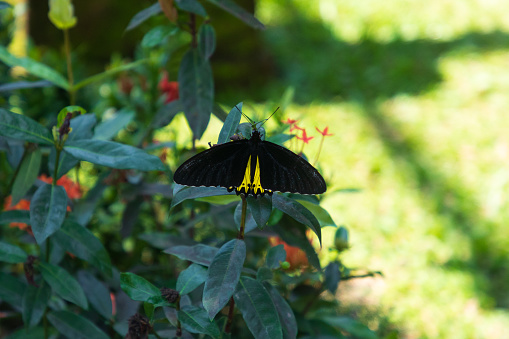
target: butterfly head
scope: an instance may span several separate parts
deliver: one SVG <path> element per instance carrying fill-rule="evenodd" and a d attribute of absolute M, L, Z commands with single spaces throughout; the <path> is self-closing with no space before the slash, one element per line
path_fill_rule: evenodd
<path fill-rule="evenodd" d="M 265 119 L 258 122 L 255 122 L 240 110 L 237 108 L 241 114 L 245 117 L 248 122 L 240 124 L 237 129 L 238 131 L 244 138 L 249 139 L 256 133 L 260 140 L 265 140 L 265 129 L 261 126 L 267 121 L 276 113 L 279 108 L 279 106 L 269 117 Z"/>

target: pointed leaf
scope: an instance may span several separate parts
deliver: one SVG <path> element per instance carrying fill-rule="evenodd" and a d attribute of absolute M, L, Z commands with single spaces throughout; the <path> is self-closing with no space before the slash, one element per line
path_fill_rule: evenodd
<path fill-rule="evenodd" d="M 127 145 L 113 142 L 100 140 L 76 140 L 66 143 L 64 150 L 76 158 L 93 163 L 118 169 L 137 169 L 143 171 L 150 171 L 155 170 L 164 171 L 165 167 L 159 158 L 149 154 L 137 148 Z"/>
<path fill-rule="evenodd" d="M 128 272 L 126 273 L 121 273 L 120 280 L 122 289 L 131 299 L 139 301 L 148 302 L 155 305 L 170 305 L 162 298 L 160 290 L 148 281 L 140 276 L 133 273 Z"/>
<path fill-rule="evenodd" d="M 225 143 L 230 141 L 230 137 L 234 135 L 240 122 L 242 116 L 241 114 L 243 103 L 242 101 L 235 106 L 231 109 L 224 123 L 219 135 L 217 144 Z"/>
<path fill-rule="evenodd" d="M 211 25 L 205 24 L 200 27 L 199 34 L 199 45 L 200 51 L 202 55 L 205 59 L 210 59 L 215 50 L 216 46 L 216 37 L 214 29 Z"/>
<path fill-rule="evenodd" d="M 26 261 L 27 257 L 27 253 L 17 246 L 4 242 L 0 241 L 0 261 L 2 262 L 13 263 L 21 263 Z"/>
<path fill-rule="evenodd" d="M 200 244 L 192 246 L 174 246 L 165 250 L 164 252 L 170 254 L 174 255 L 183 260 L 188 260 L 201 265 L 209 266 L 212 260 L 218 252 L 217 248 L 206 245 Z"/>
<path fill-rule="evenodd" d="M 5 211 L 1 213 L 0 214 L 0 225 L 3 224 L 8 224 L 13 222 L 17 222 L 21 223 L 30 224 L 30 216 L 29 211 L 23 210 L 12 210 L 8 211 Z"/>
<path fill-rule="evenodd" d="M 306 208 L 301 204 L 295 200 L 280 194 L 274 194 L 272 198 L 273 207 L 278 209 L 290 216 L 297 221 L 307 226 L 312 229 L 317 236 L 321 246 L 321 228 L 319 223 L 315 216 Z"/>
<path fill-rule="evenodd" d="M 10 112 L 0 108 L 0 135 L 15 139 L 31 142 L 49 145 L 53 145 L 53 137 L 47 129 L 29 117 L 23 115 Z"/>
<path fill-rule="evenodd" d="M 233 239 L 222 246 L 213 259 L 208 270 L 208 276 L 204 286 L 203 297 L 203 306 L 207 311 L 210 319 L 213 319 L 218 312 L 225 306 L 234 292 L 239 279 L 246 255 L 246 246 L 243 240 Z"/>
<path fill-rule="evenodd" d="M 54 238 L 63 249 L 90 263 L 100 270 L 108 276 L 111 276 L 111 261 L 108 253 L 98 238 L 94 234 L 84 227 L 70 220 L 66 220 L 60 230 L 54 234 Z"/>
<path fill-rule="evenodd" d="M 286 256 L 287 254 L 284 248 L 284 245 L 276 245 L 278 246 L 271 247 L 268 252 L 266 256 L 266 264 L 268 268 L 272 269 L 276 269 L 280 267 L 280 263 L 285 261 L 286 260 Z"/>
<path fill-rule="evenodd" d="M 283 338 L 288 339 L 292 338 L 296 338 L 297 334 L 298 325 L 294 314 L 292 309 L 287 302 L 281 295 L 275 287 L 267 282 L 264 282 L 263 285 L 268 292 L 271 298 L 278 313 L 279 319 L 282 326 L 283 334 Z"/>
<path fill-rule="evenodd" d="M 44 328 L 42 327 L 31 327 L 33 328 L 25 329 L 27 328 L 22 328 L 14 332 L 7 337 L 7 339 L 28 339 L 26 338 L 35 339 L 46 339 L 45 337 Z"/>
<path fill-rule="evenodd" d="M 192 13 L 205 17 L 207 16 L 207 14 L 203 6 L 196 0 L 175 0 L 175 3 L 179 9 Z"/>
<path fill-rule="evenodd" d="M 144 36 L 141 42 L 141 46 L 144 48 L 152 48 L 159 45 L 165 43 L 167 38 L 171 35 L 173 35 L 179 31 L 179 28 L 173 25 L 166 24 L 166 25 L 157 26 L 153 28 L 148 32 Z"/>
<path fill-rule="evenodd" d="M 272 212 L 272 196 L 266 195 L 265 196 L 256 198 L 249 196 L 247 198 L 248 207 L 254 220 L 259 228 L 262 229 L 264 228 L 268 221 Z"/>
<path fill-rule="evenodd" d="M 208 124 L 212 110 L 214 94 L 214 89 L 212 73 L 210 63 L 202 57 L 197 48 L 194 48 L 187 52 L 182 59 L 178 76 L 180 100 L 182 104 L 186 118 L 193 132 L 194 138 L 200 139 L 204 132 Z"/>
<path fill-rule="evenodd" d="M 178 312 L 178 318 L 181 323 L 183 328 L 189 332 L 194 333 L 201 333 L 206 334 L 214 338 L 220 338 L 220 333 L 219 329 L 217 325 L 214 321 L 209 320 L 207 313 L 204 309 L 191 305 L 187 305 L 183 307 Z"/>
<path fill-rule="evenodd" d="M 151 123 L 153 128 L 160 128 L 169 125 L 173 119 L 178 113 L 184 111 L 180 100 L 177 99 L 166 104 L 160 107 L 154 118 Z"/>
<path fill-rule="evenodd" d="M 62 298 L 75 304 L 85 309 L 88 309 L 88 304 L 83 290 L 79 284 L 72 275 L 62 268 L 45 262 L 39 262 L 38 267 L 44 279 L 51 287 L 53 291 Z"/>
<path fill-rule="evenodd" d="M 30 206 L 30 223 L 36 240 L 38 244 L 42 244 L 46 239 L 60 228 L 66 216 L 67 204 L 67 195 L 65 189 L 61 186 L 48 184 L 44 184 L 37 189 L 32 198 Z"/>
<path fill-rule="evenodd" d="M 263 282 L 267 280 L 271 280 L 273 277 L 273 273 L 269 268 L 265 267 L 260 267 L 257 272 L 256 279 L 261 282 Z"/>
<path fill-rule="evenodd" d="M 142 23 L 149 18 L 161 12 L 161 8 L 158 1 L 151 6 L 142 10 L 135 15 L 134 16 L 129 23 L 125 31 L 128 31 L 136 27 Z"/>
<path fill-rule="evenodd" d="M 22 313 L 23 321 L 26 327 L 32 327 L 37 325 L 42 318 L 46 309 L 49 300 L 51 296 L 51 290 L 47 284 L 43 283 L 38 287 L 36 287 L 31 285 L 27 285 L 23 299 L 23 311 Z"/>
<path fill-rule="evenodd" d="M 93 276 L 89 271 L 82 270 L 77 273 L 77 278 L 80 284 L 84 290 L 84 292 L 88 300 L 95 310 L 100 314 L 106 319 L 110 319 L 112 315 L 112 303 L 109 291 L 105 284 L 100 281 Z"/>
<path fill-rule="evenodd" d="M 327 210 L 326 210 L 322 207 L 320 205 L 309 202 L 309 201 L 297 199 L 300 203 L 312 213 L 317 219 L 318 220 L 321 227 L 329 226 L 333 226 L 336 227 L 337 225 L 335 224 Z"/>
<path fill-rule="evenodd" d="M 97 339 L 108 339 L 109 337 L 93 323 L 89 320 L 79 315 L 66 311 L 55 311 L 48 314 L 48 319 L 57 330 L 67 338 L 80 339 L 88 339 L 92 338 Z"/>
<path fill-rule="evenodd" d="M 22 304 L 23 297 L 26 284 L 18 279 L 11 275 L 6 273 L 0 272 L 0 299 L 10 304 L 16 308 L 19 308 Z"/>
<path fill-rule="evenodd" d="M 128 110 L 119 110 L 110 118 L 101 122 L 95 129 L 93 138 L 97 140 L 108 140 L 113 138 L 133 120 L 134 116 L 134 111 Z"/>
<path fill-rule="evenodd" d="M 254 219 L 250 210 L 248 209 L 246 213 L 245 227 L 244 234 L 246 234 L 253 230 L 257 228 L 257 225 Z M 236 207 L 235 211 L 234 212 L 234 220 L 236 224 L 237 228 L 237 230 L 240 230 L 240 227 L 242 215 L 242 202 L 239 202 Z"/>
<path fill-rule="evenodd" d="M 248 25 L 254 28 L 259 29 L 265 29 L 265 26 L 252 15 L 234 2 L 230 0 L 207 0 L 216 5 L 238 18 Z"/>
<path fill-rule="evenodd" d="M 366 339 L 376 339 L 377 335 L 365 325 L 356 320 L 346 316 L 321 316 L 319 319 L 332 326 L 337 327 L 349 333 L 355 337 Z"/>
<path fill-rule="evenodd" d="M 187 294 L 191 292 L 199 286 L 204 283 L 207 277 L 207 270 L 202 266 L 196 264 L 192 264 L 186 269 L 180 273 L 177 280 L 177 284 L 176 289 L 180 294 L 181 296 Z"/>
<path fill-rule="evenodd" d="M 0 46 L 0 60 L 10 67 L 19 66 L 23 68 L 28 72 L 40 78 L 47 80 L 60 87 L 67 90 L 69 87 L 68 81 L 59 73 L 55 70 L 47 66 L 32 59 L 28 58 L 21 58 L 17 57 L 7 51 L 6 47 Z"/>
<path fill-rule="evenodd" d="M 228 192 L 226 188 L 220 187 L 187 187 L 179 185 L 180 189 L 177 191 L 174 190 L 174 196 L 172 200 L 171 207 L 172 208 L 180 203 L 185 200 L 191 199 L 195 199 L 205 197 L 227 195 L 235 195 L 235 192 Z"/>
<path fill-rule="evenodd" d="M 73 86 L 74 90 L 77 90 L 88 85 L 92 83 L 101 81 L 118 73 L 126 71 L 137 67 L 147 62 L 147 59 L 143 59 L 133 62 L 109 69 L 103 72 L 96 74 L 85 79 L 77 83 Z"/>
<path fill-rule="evenodd" d="M 12 200 L 11 205 L 16 205 L 19 201 L 27 192 L 31 188 L 37 177 L 39 173 L 42 156 L 42 151 L 38 148 L 32 152 L 27 155 L 22 161 L 19 171 L 15 179 L 12 189 Z"/>
<path fill-rule="evenodd" d="M 341 272 L 339 271 L 339 267 L 337 263 L 335 262 L 331 262 L 325 269 L 324 274 L 325 272 L 325 281 L 324 283 L 327 289 L 333 294 L 335 294 L 338 287 L 338 285 L 341 279 Z"/>
<path fill-rule="evenodd" d="M 235 302 L 241 312 L 244 319 L 249 329 L 256 339 L 266 338 L 271 339 L 283 338 L 281 324 L 275 307 L 268 293 L 260 282 L 254 279 L 247 277 L 241 277 L 234 295 Z"/>

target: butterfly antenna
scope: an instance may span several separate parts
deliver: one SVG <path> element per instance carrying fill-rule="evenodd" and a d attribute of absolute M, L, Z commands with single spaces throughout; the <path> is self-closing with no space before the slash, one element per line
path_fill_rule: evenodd
<path fill-rule="evenodd" d="M 278 111 L 280 107 L 277 107 L 275 111 L 267 118 L 263 120 L 263 122 L 260 126 L 260 127 L 266 122 Z"/>
<path fill-rule="evenodd" d="M 245 120 L 248 120 L 250 124 L 254 124 L 254 122 L 245 114 L 237 107 L 237 106 L 236 104 L 235 107 L 242 115 L 243 116 L 247 119 Z"/>

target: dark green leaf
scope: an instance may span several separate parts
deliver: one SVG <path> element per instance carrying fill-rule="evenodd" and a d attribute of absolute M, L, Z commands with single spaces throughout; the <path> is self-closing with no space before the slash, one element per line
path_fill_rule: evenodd
<path fill-rule="evenodd" d="M 22 282 L 13 276 L 6 273 L 0 272 L 0 299 L 10 304 L 16 308 L 20 308 L 22 304 L 23 297 L 26 284 Z"/>
<path fill-rule="evenodd" d="M 210 59 L 215 50 L 216 46 L 216 38 L 214 29 L 210 24 L 205 24 L 200 27 L 199 34 L 199 45 L 200 51 L 202 55 L 205 59 Z"/>
<path fill-rule="evenodd" d="M 147 302 L 151 303 L 155 305 L 166 305 L 170 304 L 162 298 L 160 290 L 148 281 L 145 279 L 133 273 L 128 272 L 126 273 L 121 273 L 120 280 L 122 289 L 131 299 L 139 301 Z"/>
<path fill-rule="evenodd" d="M 266 195 L 265 196 L 256 198 L 249 196 L 247 198 L 248 207 L 254 220 L 259 228 L 262 229 L 264 228 L 268 221 L 272 212 L 272 196 Z"/>
<path fill-rule="evenodd" d="M 331 293 L 335 294 L 338 287 L 338 285 L 341 279 L 341 273 L 340 273 L 338 264 L 335 262 L 331 262 L 325 269 L 324 274 L 325 272 L 325 279 L 324 283 L 326 287 Z"/>
<path fill-rule="evenodd" d="M 176 246 L 180 244 L 192 245 L 195 243 L 191 240 L 180 237 L 182 236 L 169 234 L 168 232 L 148 232 L 150 233 L 145 233 L 138 235 L 138 238 L 147 242 L 154 247 L 160 249 L 165 249 L 171 246 Z"/>
<path fill-rule="evenodd" d="M 320 319 L 331 326 L 338 327 L 343 330 L 349 333 L 357 338 L 370 339 L 377 339 L 377 335 L 372 331 L 365 325 L 356 320 L 346 316 L 320 316 Z"/>
<path fill-rule="evenodd" d="M 113 68 L 107 70 L 101 73 L 96 74 L 85 79 L 77 83 L 73 86 L 74 90 L 77 90 L 88 85 L 92 83 L 101 81 L 118 73 L 126 71 L 137 67 L 147 62 L 146 58 L 130 63 L 126 64 Z"/>
<path fill-rule="evenodd" d="M 0 10 L 2 10 L 8 8 L 12 8 L 12 5 L 6 2 L 2 1 L 0 1 Z"/>
<path fill-rule="evenodd" d="M 24 328 L 21 329 L 11 334 L 6 338 L 9 339 L 46 339 L 43 327 L 33 327 L 28 329 Z"/>
<path fill-rule="evenodd" d="M 213 319 L 216 315 L 227 303 L 234 292 L 239 279 L 246 255 L 246 246 L 243 240 L 233 239 L 222 246 L 214 257 L 208 270 L 208 274 L 203 293 L 203 306 L 207 311 L 210 319 Z"/>
<path fill-rule="evenodd" d="M 265 267 L 260 267 L 257 272 L 257 276 L 256 277 L 258 281 L 262 282 L 266 280 L 270 280 L 273 278 L 273 274 L 271 270 L 269 268 Z"/>
<path fill-rule="evenodd" d="M 145 314 L 149 319 L 151 322 L 153 319 L 155 308 L 153 304 L 146 302 L 145 301 L 143 305 L 144 307 Z"/>
<path fill-rule="evenodd" d="M 235 195 L 235 192 L 228 192 L 226 188 L 218 187 L 187 187 L 179 185 L 179 189 L 174 191 L 174 196 L 171 204 L 171 208 L 179 204 L 184 200 L 193 199 L 204 197 L 216 196 L 225 195 Z"/>
<path fill-rule="evenodd" d="M 266 338 L 271 339 L 283 338 L 281 324 L 275 307 L 268 293 L 260 282 L 254 279 L 247 277 L 241 277 L 234 295 L 235 302 L 241 312 L 244 319 L 249 329 L 256 339 Z"/>
<path fill-rule="evenodd" d="M 207 269 L 199 265 L 195 264 L 191 264 L 188 268 L 181 272 L 178 277 L 177 282 L 176 290 L 180 293 L 181 296 L 187 294 L 191 292 L 203 283 L 204 283 L 207 277 Z"/>
<path fill-rule="evenodd" d="M 102 197 L 104 191 L 108 186 L 104 184 L 104 180 L 111 174 L 111 171 L 106 171 L 99 176 L 93 188 L 88 191 L 85 197 L 81 199 L 75 204 L 73 209 L 72 218 L 81 225 L 83 226 L 87 225 L 91 218 L 99 201 Z"/>
<path fill-rule="evenodd" d="M 111 276 L 111 261 L 108 253 L 98 238 L 86 228 L 70 220 L 66 220 L 60 230 L 54 234 L 54 238 L 63 249 L 92 264 L 108 276 Z"/>
<path fill-rule="evenodd" d="M 0 214 L 0 225 L 3 224 L 8 224 L 13 222 L 17 222 L 21 223 L 30 224 L 30 216 L 29 211 L 23 210 L 13 210 L 9 211 L 5 211 L 1 213 Z"/>
<path fill-rule="evenodd" d="M 48 184 L 44 184 L 39 187 L 32 197 L 30 208 L 30 222 L 34 236 L 38 244 L 42 244 L 48 237 L 54 233 L 61 227 L 66 215 L 67 207 L 67 195 L 65 189 L 61 186 Z"/>
<path fill-rule="evenodd" d="M 134 117 L 134 111 L 126 110 L 119 110 L 110 118 L 102 121 L 95 129 L 93 138 L 97 140 L 107 140 L 111 139 L 117 135 L 119 131 L 125 128 L 128 124 Z"/>
<path fill-rule="evenodd" d="M 220 7 L 241 20 L 248 25 L 254 28 L 259 29 L 265 29 L 265 26 L 252 15 L 234 2 L 230 0 L 207 0 L 210 2 Z"/>
<path fill-rule="evenodd" d="M 201 265 L 209 266 L 212 260 L 218 252 L 218 248 L 213 247 L 201 244 L 191 246 L 175 246 L 167 249 L 163 252 L 174 255 L 183 260 L 188 260 Z"/>
<path fill-rule="evenodd" d="M 27 258 L 27 254 L 20 248 L 18 246 L 12 245 L 8 243 L 0 241 L 0 261 L 10 263 L 20 263 L 25 262 Z"/>
<path fill-rule="evenodd" d="M 204 59 L 196 48 L 187 52 L 182 59 L 178 76 L 180 100 L 182 104 L 186 118 L 193 132 L 194 138 L 200 139 L 204 132 L 208 124 L 212 110 L 214 94 L 214 88 L 211 68 L 208 60 Z"/>
<path fill-rule="evenodd" d="M 274 305 L 278 313 L 280 322 L 282 326 L 283 334 L 283 338 L 288 339 L 292 338 L 296 338 L 298 328 L 296 319 L 292 309 L 287 302 L 281 295 L 276 288 L 267 282 L 262 283 L 267 291 L 268 291 Z"/>
<path fill-rule="evenodd" d="M 219 328 L 215 322 L 209 320 L 207 313 L 204 309 L 191 305 L 187 305 L 183 307 L 178 312 L 178 318 L 181 323 L 183 328 L 189 332 L 194 333 L 201 333 L 206 334 L 214 338 L 220 338 L 220 333 Z"/>
<path fill-rule="evenodd" d="M 143 171 L 149 171 L 156 170 L 163 171 L 166 169 L 158 157 L 148 154 L 142 150 L 131 146 L 109 141 L 97 140 L 77 140 L 66 143 L 64 150 L 76 158 L 93 163 L 118 169 L 137 169 Z"/>
<path fill-rule="evenodd" d="M 6 48 L 0 45 L 0 60 L 2 61 L 10 67 L 19 66 L 23 68 L 28 72 L 40 78 L 47 80 L 60 87 L 67 90 L 69 87 L 67 80 L 59 73 L 55 70 L 47 66 L 32 59 L 28 58 L 20 58 L 8 52 Z"/>
<path fill-rule="evenodd" d="M 88 304 L 83 290 L 77 281 L 63 268 L 44 262 L 39 262 L 38 267 L 44 279 L 51 287 L 53 291 L 62 298 L 75 304 L 85 309 L 88 309 Z"/>
<path fill-rule="evenodd" d="M 196 0 L 175 0 L 175 2 L 178 8 L 185 11 L 199 15 L 204 17 L 208 16 L 203 6 Z"/>
<path fill-rule="evenodd" d="M 330 226 L 337 226 L 332 219 L 329 213 L 324 208 L 319 205 L 312 203 L 308 201 L 298 199 L 300 203 L 312 213 L 317 219 L 318 220 L 321 227 Z"/>
<path fill-rule="evenodd" d="M 54 86 L 51 82 L 44 80 L 41 80 L 37 81 L 18 81 L 0 85 L 0 92 L 6 92 L 21 89 L 37 88 Z"/>
<path fill-rule="evenodd" d="M 112 304 L 109 290 L 104 284 L 93 276 L 89 271 L 82 270 L 77 273 L 77 278 L 79 282 L 82 287 L 87 298 L 90 303 L 98 313 L 102 315 L 106 319 L 110 319 L 112 315 Z"/>
<path fill-rule="evenodd" d="M 165 43 L 167 38 L 171 35 L 175 34 L 179 29 L 177 26 L 166 24 L 168 25 L 163 25 L 152 28 L 149 32 L 145 34 L 141 42 L 141 46 L 144 48 L 152 48 L 161 44 Z"/>
<path fill-rule="evenodd" d="M 268 268 L 272 269 L 276 269 L 280 267 L 280 263 L 285 261 L 286 259 L 286 255 L 287 255 L 283 245 L 276 245 L 278 246 L 271 247 L 267 253 L 266 258 L 266 264 Z"/>
<path fill-rule="evenodd" d="M 160 128 L 168 125 L 178 113 L 183 111 L 182 105 L 180 100 L 174 100 L 162 106 L 158 111 L 152 121 L 152 127 L 156 128 Z"/>
<path fill-rule="evenodd" d="M 96 118 L 94 114 L 84 114 L 71 119 L 70 124 L 72 131 L 68 136 L 67 143 L 74 140 L 89 139 L 92 137 L 92 130 L 96 123 Z M 80 161 L 66 152 L 61 152 L 58 166 L 59 168 L 57 177 L 59 178 L 73 168 Z M 50 170 L 51 175 L 53 175 L 55 167 L 56 152 L 55 148 L 52 148 L 48 162 L 48 166 Z"/>
<path fill-rule="evenodd" d="M 23 321 L 26 327 L 32 327 L 37 325 L 42 318 L 44 314 L 47 304 L 51 296 L 51 290 L 47 284 L 43 283 L 38 287 L 36 287 L 31 285 L 27 285 L 23 299 L 23 311 L 22 313 Z"/>
<path fill-rule="evenodd" d="M 231 110 L 227 116 L 219 135 L 217 144 L 225 143 L 230 141 L 230 136 L 234 135 L 240 122 L 242 116 L 241 114 L 243 102 L 241 102 L 234 106 Z"/>
<path fill-rule="evenodd" d="M 158 1 L 151 6 L 139 12 L 132 18 L 127 27 L 124 31 L 128 31 L 136 27 L 149 18 L 161 12 L 161 8 Z"/>
<path fill-rule="evenodd" d="M 315 216 L 306 208 L 300 203 L 292 199 L 280 194 L 274 194 L 272 198 L 273 207 L 280 210 L 294 219 L 299 222 L 307 226 L 312 229 L 317 236 L 321 246 L 321 228 L 319 223 Z"/>
<path fill-rule="evenodd" d="M 89 320 L 79 315 L 66 311 L 55 311 L 48 314 L 48 319 L 57 330 L 67 338 L 78 339 L 108 339 L 109 337 L 93 323 Z"/>
<path fill-rule="evenodd" d="M 42 157 L 42 151 L 38 148 L 32 152 L 27 155 L 22 161 L 19 171 L 15 179 L 12 189 L 12 200 L 11 205 L 16 205 L 19 201 L 27 192 L 32 186 L 38 176 Z"/>
<path fill-rule="evenodd" d="M 244 233 L 246 234 L 251 231 L 257 228 L 257 225 L 249 209 L 247 209 L 246 213 L 245 228 Z M 242 202 L 241 202 L 239 203 L 238 203 L 236 208 L 234 212 L 234 220 L 237 227 L 237 230 L 240 230 L 241 219 L 242 215 Z"/>
<path fill-rule="evenodd" d="M 0 108 L 0 135 L 2 135 L 10 138 L 49 145 L 53 145 L 53 137 L 47 129 L 29 117 L 23 115 L 10 112 Z"/>

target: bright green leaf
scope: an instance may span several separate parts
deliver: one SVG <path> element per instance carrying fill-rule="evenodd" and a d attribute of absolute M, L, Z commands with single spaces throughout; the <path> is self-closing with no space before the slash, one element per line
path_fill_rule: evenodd
<path fill-rule="evenodd" d="M 10 112 L 0 108 L 0 135 L 15 139 L 31 142 L 49 145 L 53 145 L 53 137 L 47 129 L 29 117 L 23 115 Z M 2 47 L 0 45 L 0 52 Z"/>
<path fill-rule="evenodd" d="M 314 204 L 308 201 L 297 199 L 297 200 L 315 216 L 319 222 L 321 227 L 329 226 L 333 226 L 336 227 L 337 225 L 335 224 L 327 210 L 326 210 L 322 207 L 320 205 Z"/>
<path fill-rule="evenodd" d="M 74 15 L 74 8 L 70 0 L 49 0 L 49 11 L 48 16 L 50 20 L 57 28 L 61 30 L 65 30 L 73 27 L 77 24 L 77 19 Z"/>
<path fill-rule="evenodd" d="M 77 339 L 108 339 L 109 337 L 93 323 L 89 320 L 77 314 L 67 311 L 55 311 L 48 314 L 48 319 L 55 328 L 63 335 L 68 338 Z"/>
<path fill-rule="evenodd" d="M 161 44 L 165 43 L 167 38 L 172 35 L 179 31 L 179 28 L 173 25 L 166 24 L 168 25 L 163 25 L 154 27 L 150 31 L 145 34 L 141 42 L 141 46 L 144 48 L 152 48 Z"/>
<path fill-rule="evenodd" d="M 42 244 L 46 239 L 60 228 L 65 218 L 67 209 L 67 195 L 65 189 L 61 186 L 48 184 L 44 184 L 39 187 L 32 197 L 30 208 L 30 223 L 36 240 L 38 244 Z"/>
<path fill-rule="evenodd" d="M 227 117 L 219 134 L 218 141 L 217 143 L 220 144 L 225 143 L 230 141 L 230 137 L 234 135 L 240 122 L 242 116 L 241 114 L 243 103 L 242 101 L 232 108 Z"/>
<path fill-rule="evenodd" d="M 227 195 L 235 195 L 235 192 L 228 192 L 226 188 L 218 187 L 187 187 L 179 185 L 179 189 L 174 189 L 174 196 L 172 200 L 171 207 L 172 208 L 180 203 L 185 200 L 205 197 Z"/>
<path fill-rule="evenodd" d="M 332 326 L 337 327 L 349 333 L 357 338 L 370 339 L 377 339 L 377 335 L 372 331 L 365 325 L 354 319 L 347 316 L 320 316 L 319 319 Z"/>
<path fill-rule="evenodd" d="M 83 108 L 79 106 L 68 106 L 61 109 L 61 110 L 57 116 L 57 127 L 60 127 L 64 121 L 67 115 L 67 113 L 73 113 L 73 114 L 73 118 L 75 115 L 78 116 L 84 114 L 86 114 L 86 110 Z M 79 112 L 77 114 L 74 114 L 75 112 Z"/>
<path fill-rule="evenodd" d="M 2 262 L 13 263 L 21 263 L 26 261 L 27 257 L 27 253 L 17 246 L 1 241 L 0 242 L 0 261 Z"/>
<path fill-rule="evenodd" d="M 12 206 L 16 205 L 19 201 L 27 192 L 30 189 L 37 178 L 40 168 L 42 156 L 42 151 L 38 148 L 31 152 L 23 159 L 17 175 L 14 181 L 12 189 L 12 199 L 11 204 Z"/>

